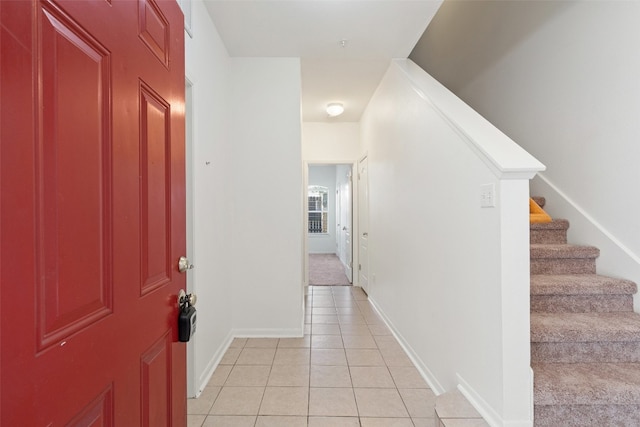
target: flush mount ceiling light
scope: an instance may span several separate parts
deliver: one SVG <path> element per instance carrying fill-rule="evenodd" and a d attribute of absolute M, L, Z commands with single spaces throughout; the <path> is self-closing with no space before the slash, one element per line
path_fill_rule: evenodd
<path fill-rule="evenodd" d="M 335 117 L 340 115 L 344 112 L 344 108 L 343 104 L 339 103 L 329 103 L 326 108 L 326 110 L 327 114 L 331 117 Z"/>

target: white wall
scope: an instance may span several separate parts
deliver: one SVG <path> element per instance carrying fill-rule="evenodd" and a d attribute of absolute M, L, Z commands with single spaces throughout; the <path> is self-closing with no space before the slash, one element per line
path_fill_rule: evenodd
<path fill-rule="evenodd" d="M 303 125 L 302 156 L 303 160 L 309 163 L 349 163 L 357 161 L 359 153 L 360 129 L 359 123 L 333 123 L 305 122 Z"/>
<path fill-rule="evenodd" d="M 227 183 L 232 171 L 229 165 L 231 154 L 227 124 L 227 89 L 230 83 L 230 59 L 201 1 L 192 1 L 193 15 L 193 39 L 185 33 L 186 74 L 193 84 L 194 115 L 192 119 L 194 127 L 193 168 L 194 193 L 193 208 L 195 213 L 193 234 L 194 254 L 192 261 L 196 268 L 189 273 L 197 298 L 198 317 L 197 332 L 189 346 L 189 379 L 191 396 L 200 392 L 229 341 L 232 328 L 232 288 L 229 284 L 231 277 L 228 250 L 231 243 L 230 228 L 224 225 L 231 223 L 231 196 Z"/>
<path fill-rule="evenodd" d="M 202 2 L 193 0 L 193 39 L 186 35 L 186 73 L 193 85 L 194 110 L 193 191 L 194 228 L 193 235 L 195 269 L 190 272 L 193 289 L 198 296 L 198 331 L 189 345 L 188 362 L 189 395 L 196 395 L 202 390 L 234 336 L 301 336 L 303 327 L 302 264 L 302 190 L 300 95 L 300 67 L 298 59 L 230 58 Z"/>
<path fill-rule="evenodd" d="M 230 246 L 232 278 L 229 284 L 233 289 L 233 324 L 236 335 L 302 336 L 303 330 L 302 256 L 303 252 L 303 192 L 301 159 L 300 74 L 300 61 L 296 58 L 232 58 L 229 107 L 232 142 L 232 174 L 224 182 L 232 190 L 233 210 L 232 232 L 233 240 Z"/>
<path fill-rule="evenodd" d="M 328 216 L 327 233 L 320 233 L 316 234 L 312 233 L 307 233 L 308 245 L 308 252 L 311 254 L 336 254 L 336 165 L 310 165 L 308 172 L 308 186 L 317 185 L 327 187 L 328 191 Z"/>
<path fill-rule="evenodd" d="M 543 166 L 471 110 L 410 61 L 395 61 L 391 66 L 372 99 L 361 122 L 363 150 L 368 152 L 370 198 L 369 203 L 369 295 L 410 353 L 436 393 L 458 387 L 466 393 L 479 411 L 493 425 L 532 426 L 532 388 L 529 345 L 528 179 Z M 480 208 L 480 187 L 485 184 L 495 185 L 496 208 Z"/>
<path fill-rule="evenodd" d="M 640 54 L 640 34 L 637 29 L 640 18 L 640 1 L 490 2 L 446 1 L 411 55 L 420 65 L 547 165 L 548 169 L 534 183 L 533 191 L 548 198 L 547 210 L 554 216 L 567 218 L 571 221 L 570 242 L 597 245 L 602 250 L 597 266 L 599 272 L 628 278 L 640 283 L 640 201 L 636 189 L 640 176 L 637 160 L 640 156 Z M 636 297 L 636 311 L 640 311 L 640 300 Z"/>

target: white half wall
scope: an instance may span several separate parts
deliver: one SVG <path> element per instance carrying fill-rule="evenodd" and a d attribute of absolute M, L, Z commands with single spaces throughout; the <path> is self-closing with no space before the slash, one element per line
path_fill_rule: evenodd
<path fill-rule="evenodd" d="M 230 264 L 232 278 L 229 284 L 233 289 L 233 327 L 237 334 L 271 336 L 303 336 L 303 186 L 301 155 L 300 60 L 296 58 L 232 58 L 229 107 L 230 136 L 232 141 L 232 174 L 224 181 L 232 193 L 233 221 L 226 225 L 232 227 L 233 239 L 228 249 L 233 257 Z"/>
<path fill-rule="evenodd" d="M 196 267 L 187 274 L 198 297 L 198 316 L 197 331 L 188 347 L 189 383 L 189 396 L 195 396 L 201 392 L 228 344 L 233 326 L 231 301 L 233 288 L 229 285 L 231 277 L 228 249 L 231 243 L 231 229 L 225 225 L 232 221 L 231 196 L 227 183 L 233 171 L 229 163 L 231 148 L 229 141 L 227 105 L 231 63 L 226 50 L 201 0 L 192 0 L 192 17 L 193 39 L 185 33 L 186 75 L 192 84 L 193 102 L 193 162 L 192 167 L 194 220 L 192 238 L 194 249 L 192 262 Z"/>
<path fill-rule="evenodd" d="M 308 186 L 316 185 L 328 188 L 328 210 L 327 233 L 307 233 L 308 245 L 308 250 L 310 254 L 334 254 L 337 252 L 336 239 L 336 165 L 309 165 L 308 176 Z"/>
<path fill-rule="evenodd" d="M 369 297 L 385 318 L 437 394 L 459 386 L 491 426 L 532 426 L 532 385 L 529 349 L 529 283 L 528 180 L 543 166 L 409 60 L 393 62 L 367 108 L 361 123 L 363 148 L 368 153 L 369 175 Z M 494 189 L 495 207 L 481 207 L 481 188 L 487 185 Z"/>

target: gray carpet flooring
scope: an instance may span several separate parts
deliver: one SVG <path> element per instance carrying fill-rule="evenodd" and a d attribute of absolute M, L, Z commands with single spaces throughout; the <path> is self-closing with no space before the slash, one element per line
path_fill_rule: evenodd
<path fill-rule="evenodd" d="M 347 278 L 343 264 L 335 254 L 309 254 L 309 285 L 340 285 L 347 286 L 351 284 Z"/>

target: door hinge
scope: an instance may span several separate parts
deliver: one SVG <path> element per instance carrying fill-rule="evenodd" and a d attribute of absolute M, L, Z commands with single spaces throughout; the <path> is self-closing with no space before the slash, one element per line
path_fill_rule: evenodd
<path fill-rule="evenodd" d="M 349 268 L 352 269 L 353 267 L 352 261 L 350 261 L 349 264 Z"/>
<path fill-rule="evenodd" d="M 360 272 L 361 270 L 361 264 L 359 264 L 358 269 Z"/>

